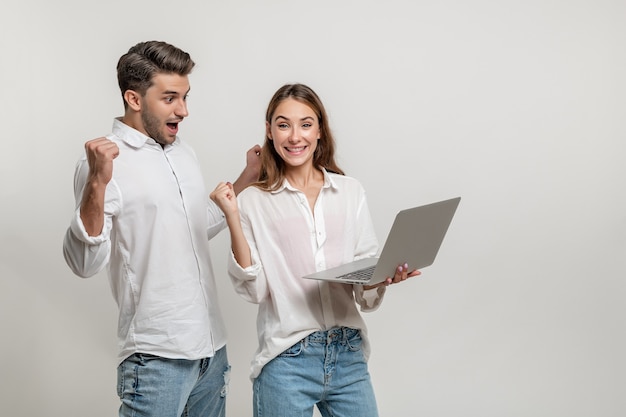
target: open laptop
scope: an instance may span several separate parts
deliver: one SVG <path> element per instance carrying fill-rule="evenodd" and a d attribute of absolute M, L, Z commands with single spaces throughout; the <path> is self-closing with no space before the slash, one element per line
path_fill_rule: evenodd
<path fill-rule="evenodd" d="M 424 268 L 431 265 L 434 261 L 460 201 L 460 197 L 454 198 L 417 207 L 402 210 L 397 214 L 379 257 L 365 258 L 305 276 L 304 278 L 346 283 L 373 285 L 383 281 L 388 277 L 393 277 L 396 269 L 401 264 L 408 263 L 410 270 Z"/>

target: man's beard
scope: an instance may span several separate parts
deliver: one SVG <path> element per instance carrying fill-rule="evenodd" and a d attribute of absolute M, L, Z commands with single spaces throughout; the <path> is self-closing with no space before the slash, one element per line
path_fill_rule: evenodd
<path fill-rule="evenodd" d="M 150 112 L 149 108 L 146 107 L 141 117 L 144 128 L 148 135 L 150 137 L 163 146 L 169 143 L 164 137 L 160 130 L 161 122 Z"/>

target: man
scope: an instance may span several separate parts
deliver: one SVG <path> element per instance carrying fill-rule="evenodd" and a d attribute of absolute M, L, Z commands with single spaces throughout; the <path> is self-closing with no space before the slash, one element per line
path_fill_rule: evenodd
<path fill-rule="evenodd" d="M 121 401 L 119 416 L 224 416 L 229 369 L 224 325 L 219 309 L 209 250 L 209 240 L 225 227 L 222 211 L 210 201 L 194 151 L 177 136 L 179 124 L 188 116 L 186 100 L 190 88 L 188 76 L 195 65 L 188 53 L 164 42 L 151 41 L 137 44 L 119 59 L 117 68 L 119 85 L 124 101 L 124 116 L 114 119 L 112 134 L 85 143 L 85 156 L 77 164 L 74 183 L 77 208 L 64 239 L 64 257 L 73 272 L 82 277 L 92 276 L 107 266 L 114 296 L 119 308 L 118 337 L 119 346 L 118 391 Z M 246 168 L 234 184 L 237 193 L 258 177 L 260 147 L 256 145 L 248 151 Z"/>

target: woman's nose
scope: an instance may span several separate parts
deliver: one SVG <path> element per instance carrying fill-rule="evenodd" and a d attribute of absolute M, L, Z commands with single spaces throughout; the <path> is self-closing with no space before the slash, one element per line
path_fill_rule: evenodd
<path fill-rule="evenodd" d="M 288 138 L 290 142 L 295 142 L 299 141 L 300 135 L 299 131 L 298 130 L 294 128 L 295 129 L 292 129 Z"/>

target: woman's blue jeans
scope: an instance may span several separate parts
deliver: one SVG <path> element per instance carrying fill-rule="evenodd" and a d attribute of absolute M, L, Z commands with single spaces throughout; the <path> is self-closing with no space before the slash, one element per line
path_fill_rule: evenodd
<path fill-rule="evenodd" d="M 230 367 L 228 363 L 226 347 L 222 347 L 213 357 L 200 360 L 169 359 L 151 355 L 138 353 L 131 356 L 121 363 L 118 368 L 118 394 L 122 403 L 119 410 L 119 417 L 225 417 L 226 396 L 228 389 Z"/>
<path fill-rule="evenodd" d="M 260 374 L 254 381 L 253 406 L 255 417 L 311 417 L 315 405 L 324 417 L 378 417 L 377 406 L 366 361 L 361 350 L 362 341 L 359 330 L 342 327 L 313 333 L 293 346 L 265 365 Z"/>

